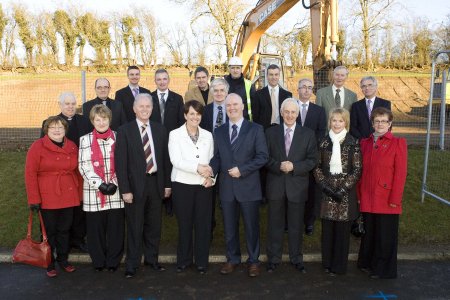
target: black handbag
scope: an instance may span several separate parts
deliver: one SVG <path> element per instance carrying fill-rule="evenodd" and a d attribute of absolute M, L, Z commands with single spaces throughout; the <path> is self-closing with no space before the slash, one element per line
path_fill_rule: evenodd
<path fill-rule="evenodd" d="M 364 223 L 363 216 L 364 215 L 360 214 L 357 219 L 354 220 L 351 226 L 351 231 L 352 235 L 358 238 L 362 237 L 365 233 Z"/>

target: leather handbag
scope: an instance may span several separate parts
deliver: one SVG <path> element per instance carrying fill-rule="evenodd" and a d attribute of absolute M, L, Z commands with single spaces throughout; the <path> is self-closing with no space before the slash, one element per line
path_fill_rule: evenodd
<path fill-rule="evenodd" d="M 44 268 L 46 268 L 50 265 L 51 261 L 51 248 L 49 244 L 42 216 L 40 211 L 38 212 L 43 240 L 42 242 L 32 240 L 31 235 L 33 218 L 33 214 L 30 210 L 29 218 L 28 229 L 27 235 L 25 239 L 19 241 L 13 253 L 12 258 L 13 263 L 22 263 Z"/>
<path fill-rule="evenodd" d="M 361 237 L 365 234 L 364 221 L 363 216 L 361 213 L 356 220 L 354 220 L 351 226 L 351 233 L 356 237 Z"/>

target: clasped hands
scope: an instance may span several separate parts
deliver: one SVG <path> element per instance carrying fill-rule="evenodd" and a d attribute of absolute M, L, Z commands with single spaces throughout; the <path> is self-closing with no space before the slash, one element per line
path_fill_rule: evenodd
<path fill-rule="evenodd" d="M 281 161 L 280 170 L 283 172 L 287 174 L 288 173 L 292 171 L 293 171 L 294 168 L 292 162 L 288 161 L 283 161 L 282 163 Z"/>
<path fill-rule="evenodd" d="M 211 167 L 209 165 L 203 164 L 199 164 L 197 168 L 197 173 L 200 175 L 205 178 L 205 179 L 202 185 L 206 188 L 210 187 L 213 185 L 213 181 L 211 177 L 213 176 L 213 172 Z"/>
<path fill-rule="evenodd" d="M 323 185 L 322 189 L 325 195 L 326 195 L 332 198 L 332 200 L 339 203 L 342 202 L 342 201 L 344 197 L 347 192 L 344 188 L 339 188 L 336 190 L 335 190 L 330 187 L 326 185 Z"/>

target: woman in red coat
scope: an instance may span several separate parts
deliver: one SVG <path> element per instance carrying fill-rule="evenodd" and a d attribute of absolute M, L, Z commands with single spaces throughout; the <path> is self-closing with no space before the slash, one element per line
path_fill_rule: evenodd
<path fill-rule="evenodd" d="M 73 207 L 80 205 L 82 182 L 78 170 L 78 147 L 64 136 L 68 128 L 67 122 L 59 116 L 54 116 L 46 120 L 43 128 L 45 136 L 32 144 L 27 154 L 25 169 L 25 179 L 28 202 L 31 210 L 36 211 L 41 210 L 50 245 L 52 249 L 52 262 L 47 269 L 47 276 L 52 277 L 57 276 L 53 254 L 56 250 L 56 260 L 62 269 L 69 273 L 76 270 L 68 261 L 69 245 L 69 231 L 71 226 L 73 214 Z"/>
<path fill-rule="evenodd" d="M 365 233 L 361 241 L 358 260 L 358 267 L 364 272 L 369 273 L 371 278 L 397 278 L 397 253 L 399 216 L 402 211 L 402 199 L 407 172 L 407 145 L 405 139 L 394 137 L 390 130 L 393 118 L 392 111 L 380 107 L 373 110 L 370 118 L 375 131 L 369 138 L 364 139 L 360 142 L 363 161 L 363 173 L 357 189 L 360 203 L 360 210 L 363 214 Z"/>

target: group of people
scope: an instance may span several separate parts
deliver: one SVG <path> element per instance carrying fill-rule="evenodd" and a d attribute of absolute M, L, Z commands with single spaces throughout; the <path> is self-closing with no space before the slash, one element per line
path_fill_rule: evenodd
<path fill-rule="evenodd" d="M 210 81 L 207 68 L 198 67 L 193 74 L 197 84 L 186 92 L 185 98 L 169 89 L 170 77 L 166 69 L 158 69 L 155 73 L 156 91 L 152 92 L 139 86 L 140 69 L 131 65 L 127 71 L 129 85 L 116 92 L 115 100 L 110 99 L 110 83 L 105 77 L 95 80 L 96 98 L 83 104 L 83 116 L 75 113 L 76 99 L 72 93 L 62 93 L 59 100 L 62 113 L 43 122 L 43 136 L 30 146 L 26 162 L 26 187 L 30 209 L 41 210 L 53 254 L 52 262 L 46 270 L 49 277 L 57 276 L 56 263 L 68 273 L 76 270 L 68 261 L 73 228 L 84 225 L 88 250 L 95 270 L 115 272 L 120 264 L 126 243 L 125 278 L 135 277 L 144 255 L 144 265 L 156 271 L 166 270 L 158 261 L 163 202 L 172 201 L 178 227 L 176 272 L 181 273 L 193 265 L 201 275 L 207 272 L 210 243 L 215 225 L 216 195 L 219 200 L 223 220 L 227 262 L 220 269 L 221 274 L 231 274 L 241 263 L 241 248 L 239 236 L 239 223 L 242 215 L 248 258 L 246 262 L 249 277 L 260 276 L 260 206 L 263 201 L 268 202 L 267 239 L 267 272 L 274 272 L 282 261 L 283 237 L 287 229 L 290 262 L 300 273 L 305 273 L 302 250 L 303 234 L 313 235 L 315 218 L 320 217 L 322 221 L 322 262 L 324 270 L 331 275 L 346 274 L 351 224 L 362 212 L 366 234 L 362 237 L 357 266 L 373 278 L 395 278 L 397 274 L 398 217 L 402 210 L 402 194 L 406 178 L 407 150 L 405 139 L 394 137 L 390 131 L 393 119 L 389 101 L 377 97 L 377 80 L 371 76 L 363 78 L 360 83 L 365 98 L 356 102 L 356 93 L 344 87 L 349 71 L 343 66 L 334 69 L 332 85 L 317 91 L 315 104 L 310 101 L 314 89 L 311 79 L 301 79 L 298 83 L 298 100 L 280 85 L 280 68 L 274 64 L 267 67 L 268 86 L 256 91 L 242 73 L 242 61 L 236 56 L 229 61 L 230 75 Z"/>

